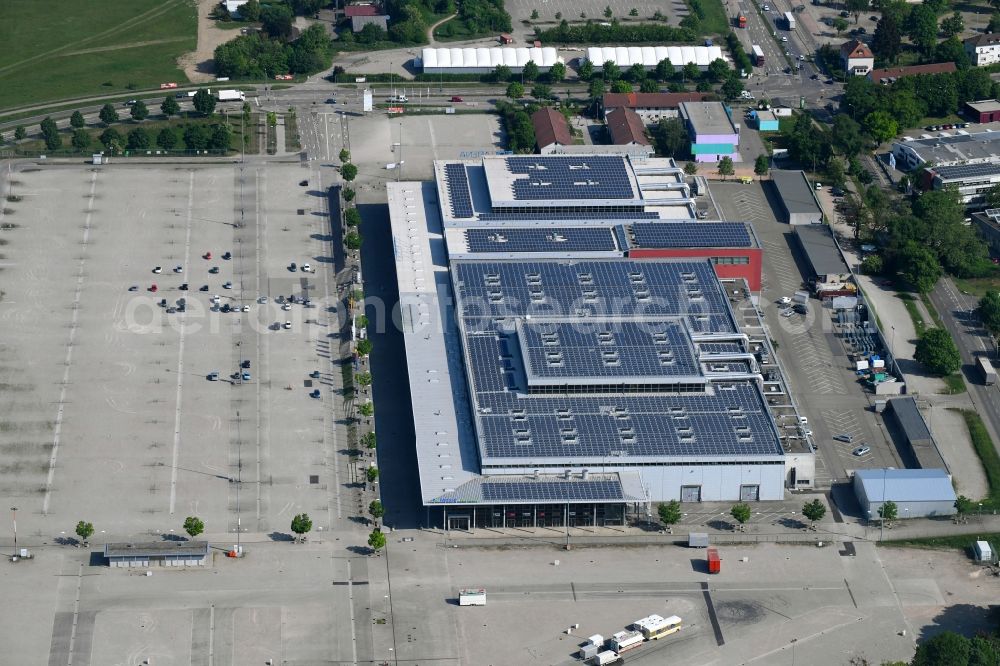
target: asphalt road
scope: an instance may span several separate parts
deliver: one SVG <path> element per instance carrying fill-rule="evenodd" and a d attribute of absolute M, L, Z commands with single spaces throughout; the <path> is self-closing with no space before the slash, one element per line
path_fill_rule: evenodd
<path fill-rule="evenodd" d="M 976 311 L 978 304 L 976 297 L 961 292 L 949 278 L 942 278 L 930 295 L 931 300 L 941 317 L 943 324 L 956 342 L 962 357 L 962 369 L 969 392 L 977 411 L 986 421 L 995 445 L 1000 439 L 1000 385 L 985 386 L 974 364 L 977 356 L 990 356 L 994 346 L 987 332 L 980 325 Z"/>

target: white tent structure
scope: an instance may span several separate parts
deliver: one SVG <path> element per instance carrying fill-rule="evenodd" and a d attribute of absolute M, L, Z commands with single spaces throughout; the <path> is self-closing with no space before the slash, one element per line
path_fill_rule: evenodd
<path fill-rule="evenodd" d="M 557 54 L 556 49 L 551 47 L 536 48 L 516 47 L 466 48 L 429 48 L 422 49 L 422 67 L 424 73 L 485 73 L 493 71 L 496 67 L 502 65 L 508 67 L 513 73 L 519 73 L 528 61 L 533 61 L 541 71 L 547 71 L 555 62 L 564 62 Z"/>
<path fill-rule="evenodd" d="M 598 72 L 602 70 L 605 62 L 610 61 L 624 69 L 638 63 L 649 69 L 655 68 L 658 63 L 666 58 L 675 67 L 679 68 L 694 62 L 701 70 L 705 70 L 714 59 L 725 59 L 721 48 L 717 46 L 658 46 L 656 47 L 591 47 L 587 49 L 587 58 Z"/>

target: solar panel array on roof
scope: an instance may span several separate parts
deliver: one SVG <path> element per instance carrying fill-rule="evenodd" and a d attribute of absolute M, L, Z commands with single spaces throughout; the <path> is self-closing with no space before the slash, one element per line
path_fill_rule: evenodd
<path fill-rule="evenodd" d="M 496 230 L 478 229 L 468 229 L 464 231 L 469 251 L 478 253 L 499 252 L 525 253 L 532 252 L 617 251 L 614 235 L 610 229 L 597 227 L 551 227 L 547 228 L 504 228 Z"/>
<path fill-rule="evenodd" d="M 445 170 L 446 182 L 454 218 L 469 218 L 474 216 L 474 212 L 469 184 L 465 166 L 461 164 L 445 164 Z"/>
<path fill-rule="evenodd" d="M 553 213 L 537 210 L 510 212 L 501 210 L 488 213 L 483 213 L 478 216 L 479 221 L 504 221 L 508 220 L 527 221 L 537 221 L 544 220 L 549 221 L 599 219 L 600 220 L 652 220 L 659 219 L 658 213 L 641 211 L 584 211 L 564 213 Z"/>
<path fill-rule="evenodd" d="M 975 164 L 933 167 L 932 171 L 945 179 L 960 179 L 979 177 L 987 177 L 997 175 L 1000 171 L 1000 164 L 990 163 L 979 163 Z"/>
<path fill-rule="evenodd" d="M 646 223 L 633 225 L 631 229 L 634 240 L 634 246 L 641 248 L 743 248 L 752 246 L 752 241 L 744 223 L 724 222 L 702 223 Z"/>
<path fill-rule="evenodd" d="M 700 374 L 689 339 L 678 320 L 668 321 L 608 321 L 574 320 L 562 323 L 531 320 L 521 325 L 517 331 L 522 350 L 527 352 L 527 365 L 531 375 L 548 378 L 658 377 Z"/>
<path fill-rule="evenodd" d="M 726 298 L 709 262 L 611 261 L 535 262 L 456 261 L 451 265 L 483 460 L 609 458 L 609 465 L 631 457 L 658 458 L 671 457 L 710 458 L 754 455 L 781 456 L 782 450 L 759 389 L 752 382 L 734 381 L 706 385 L 679 377 L 675 380 L 689 384 L 684 391 L 662 389 L 671 383 L 670 356 L 678 365 L 693 364 L 694 350 L 684 329 L 703 334 L 737 332 Z M 705 340 L 703 352 L 719 354 L 704 366 L 710 373 L 751 371 L 745 359 L 724 358 L 744 353 L 734 342 Z M 530 378 L 527 370 L 592 377 L 591 392 L 568 381 L 558 393 L 546 392 L 537 373 Z M 621 379 L 627 373 L 664 378 L 647 393 Z M 557 321 L 554 342 L 545 325 Z M 527 345 L 520 345 L 519 335 L 524 333 Z M 606 315 L 608 323 L 593 315 Z"/>
<path fill-rule="evenodd" d="M 637 198 L 625 160 L 620 156 L 565 156 L 553 157 L 531 156 L 505 158 L 506 167 L 512 174 L 528 176 L 513 179 L 513 193 L 516 200 L 631 199 Z"/>
<path fill-rule="evenodd" d="M 513 481 L 499 482 L 490 480 L 483 483 L 481 487 L 484 500 L 495 503 L 532 501 L 542 503 L 552 503 L 580 501 L 592 501 L 597 502 L 619 500 L 623 498 L 623 490 L 620 481 L 611 480 L 539 481 L 535 482 L 521 481 Z"/>

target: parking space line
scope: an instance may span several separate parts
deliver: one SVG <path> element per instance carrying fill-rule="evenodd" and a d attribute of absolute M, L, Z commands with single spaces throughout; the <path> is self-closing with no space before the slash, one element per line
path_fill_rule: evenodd
<path fill-rule="evenodd" d="M 186 312 L 179 312 L 179 330 L 176 397 L 174 435 L 172 456 L 169 513 L 174 515 L 176 500 L 176 487 L 178 471 L 180 440 L 181 403 L 184 373 L 183 368 L 183 360 L 186 329 L 185 324 Z M 193 214 L 194 184 L 194 170 L 189 172 L 189 185 L 184 256 L 182 264 L 185 270 L 189 270 L 189 263 Z"/>
<path fill-rule="evenodd" d="M 53 444 L 49 462 L 42 509 L 43 515 L 47 515 L 51 499 L 51 491 L 61 437 L 61 431 L 64 417 L 65 401 L 72 362 L 72 356 L 78 325 L 78 318 L 84 278 L 84 268 L 86 261 L 96 188 L 96 179 L 97 171 L 93 171 L 81 246 L 81 255 L 78 263 L 77 280 L 73 302 L 69 336 L 64 364 L 64 372 L 61 385 L 53 436 Z"/>

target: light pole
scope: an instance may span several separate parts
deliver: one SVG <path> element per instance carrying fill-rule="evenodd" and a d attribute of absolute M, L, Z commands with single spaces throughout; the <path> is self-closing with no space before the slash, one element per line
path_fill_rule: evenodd
<path fill-rule="evenodd" d="M 15 557 L 18 553 L 17 548 L 17 528 L 16 517 L 17 507 L 11 507 L 12 514 L 13 520 L 13 530 L 14 552 Z"/>

